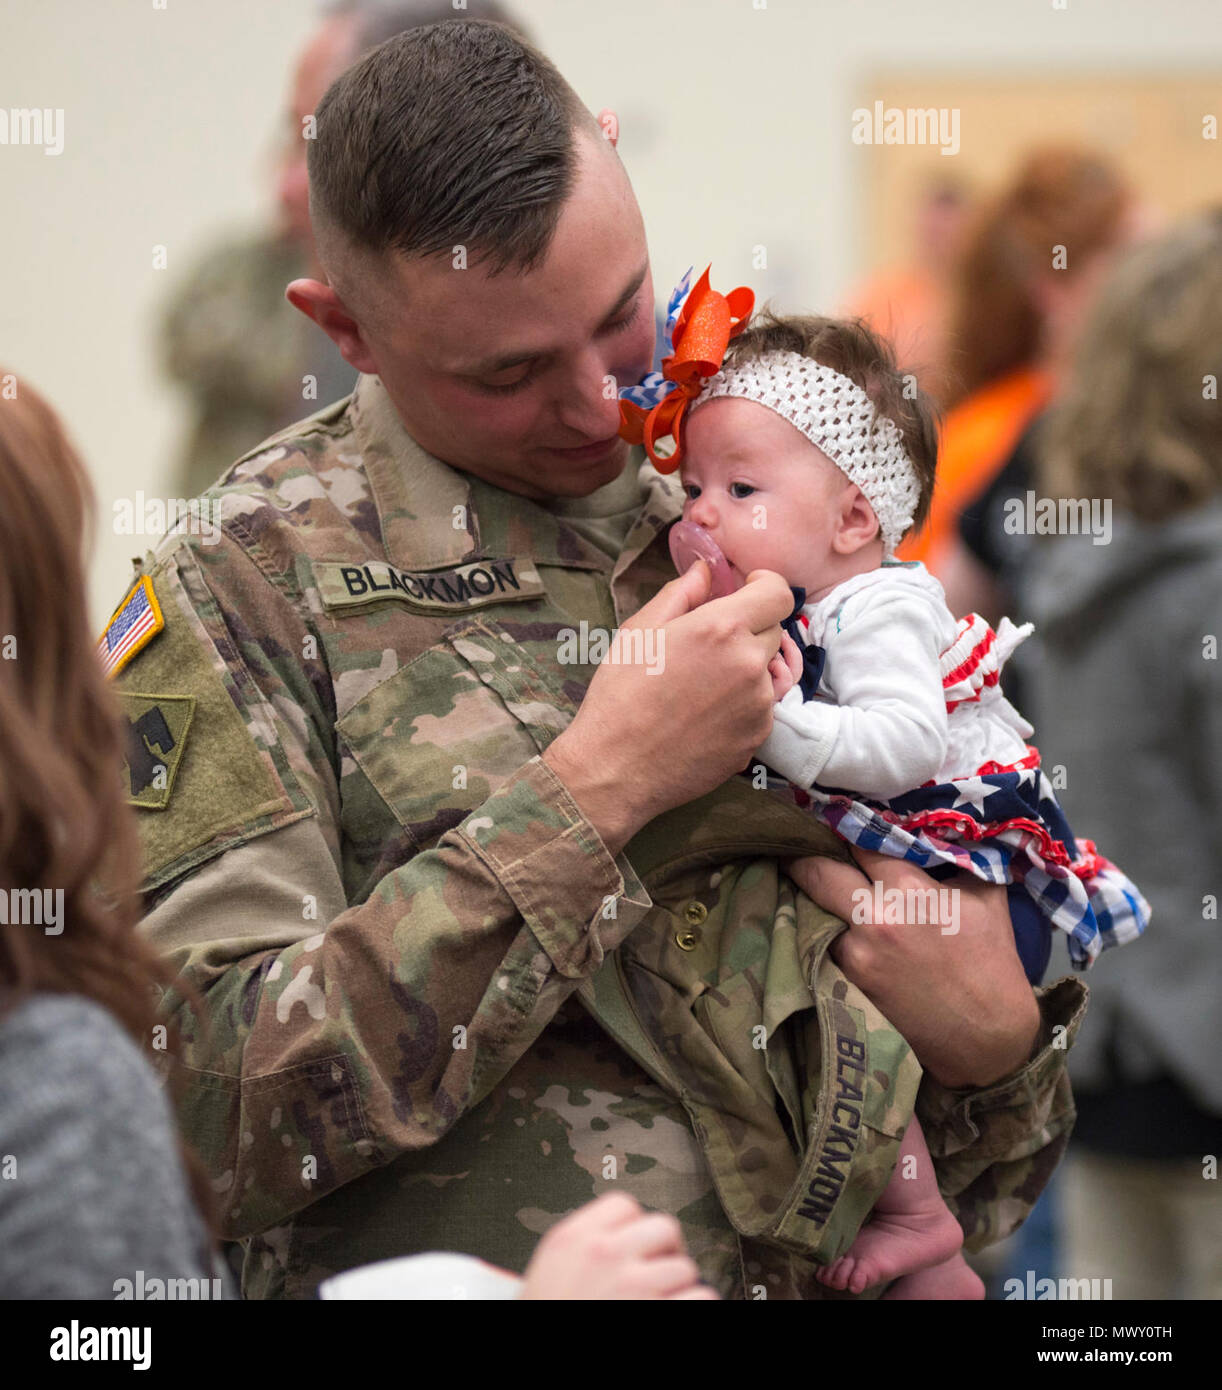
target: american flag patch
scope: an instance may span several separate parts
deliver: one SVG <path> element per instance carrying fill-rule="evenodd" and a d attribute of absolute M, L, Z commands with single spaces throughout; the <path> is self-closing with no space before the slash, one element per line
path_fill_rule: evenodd
<path fill-rule="evenodd" d="M 129 592 L 113 615 L 107 627 L 97 643 L 105 677 L 112 677 L 164 628 L 164 620 L 149 577 L 143 575 Z"/>

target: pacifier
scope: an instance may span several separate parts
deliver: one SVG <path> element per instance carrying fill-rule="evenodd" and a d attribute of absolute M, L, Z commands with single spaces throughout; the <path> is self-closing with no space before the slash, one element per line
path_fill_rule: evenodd
<path fill-rule="evenodd" d="M 720 598 L 736 592 L 741 586 L 741 582 L 734 574 L 727 559 L 707 530 L 691 521 L 679 520 L 671 529 L 669 535 L 670 554 L 678 572 L 683 575 L 697 560 L 703 559 L 709 564 L 711 575 L 710 598 Z"/>

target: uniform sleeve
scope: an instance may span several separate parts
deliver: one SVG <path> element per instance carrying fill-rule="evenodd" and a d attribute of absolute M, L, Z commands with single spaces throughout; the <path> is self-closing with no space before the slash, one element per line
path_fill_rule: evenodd
<path fill-rule="evenodd" d="M 790 781 L 809 790 L 813 783 L 850 789 L 885 800 L 933 779 L 945 757 L 948 739 L 947 720 L 938 660 L 939 644 L 934 612 L 926 600 L 918 596 L 899 593 L 846 605 L 843 629 L 827 638 L 827 681 L 836 693 L 836 703 L 803 700 L 795 687 L 774 708 L 774 727 L 758 756 Z"/>
<path fill-rule="evenodd" d="M 142 814 L 149 881 L 159 892 L 142 930 L 182 973 L 163 1010 L 180 1035 L 177 1056 L 186 1075 L 182 1126 L 209 1168 L 221 1205 L 222 1235 L 233 1240 L 276 1225 L 320 1197 L 405 1152 L 433 1144 L 498 1082 L 545 1028 L 562 1002 L 644 916 L 652 903 L 624 857 L 613 858 L 550 767 L 534 756 L 432 847 L 391 866 L 357 906 L 346 903 L 341 871 L 344 849 L 327 679 L 308 653 L 310 633 L 296 608 L 228 538 L 210 552 L 182 546 L 153 574 L 168 626 L 124 674 L 129 701 L 195 702 L 188 746 L 167 805 Z"/>
<path fill-rule="evenodd" d="M 1067 1056 L 1085 1013 L 1087 990 L 1079 980 L 1067 978 L 1035 991 L 1043 1021 L 1035 1055 L 1015 1073 L 988 1087 L 974 1090 L 950 1090 L 924 1075 L 915 1108 L 937 1171 L 940 1191 L 963 1229 L 966 1249 L 975 1252 L 1008 1236 L 1022 1224 L 1049 1181 L 1068 1144 L 1076 1114 L 1067 1069 Z"/>

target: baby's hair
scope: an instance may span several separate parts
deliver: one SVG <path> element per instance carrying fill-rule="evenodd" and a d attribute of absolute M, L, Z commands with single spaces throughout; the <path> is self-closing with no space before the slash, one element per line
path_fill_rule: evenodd
<path fill-rule="evenodd" d="M 817 316 L 777 316 L 766 306 L 752 318 L 748 327 L 729 343 L 725 366 L 737 366 L 775 351 L 794 352 L 844 375 L 866 392 L 879 415 L 894 421 L 916 473 L 920 492 L 909 534 L 920 528 L 928 516 L 936 477 L 939 420 L 937 407 L 931 397 L 917 386 L 915 377 L 899 370 L 891 344 L 861 319 L 835 319 Z"/>

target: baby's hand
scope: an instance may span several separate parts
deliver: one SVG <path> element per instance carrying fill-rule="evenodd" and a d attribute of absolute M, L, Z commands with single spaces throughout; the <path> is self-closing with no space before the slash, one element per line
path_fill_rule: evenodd
<path fill-rule="evenodd" d="M 697 1300 L 718 1298 L 716 1291 L 701 1283 L 698 1268 L 686 1253 L 678 1221 L 663 1213 L 645 1213 L 636 1201 L 624 1193 L 612 1193 L 586 1204 L 551 1228 L 542 1239 L 525 1272 L 522 1299 L 634 1299 Z"/>
<path fill-rule="evenodd" d="M 780 653 L 770 661 L 768 669 L 772 680 L 774 702 L 779 701 L 800 680 L 803 669 L 803 659 L 798 647 L 786 633 L 782 633 Z"/>

